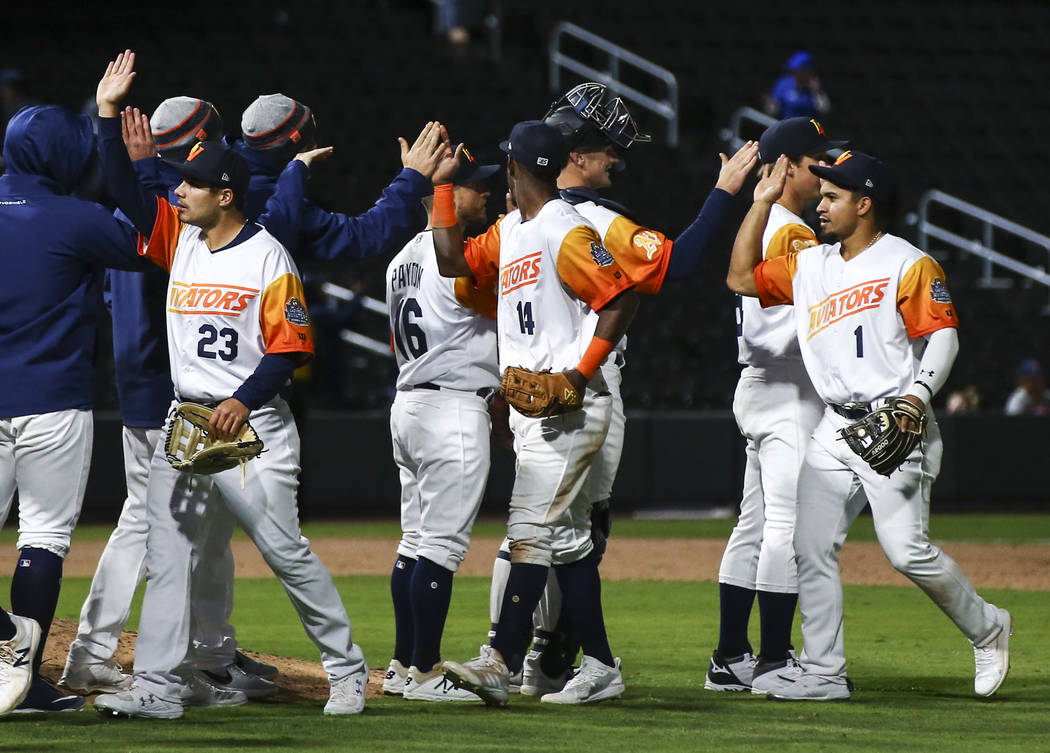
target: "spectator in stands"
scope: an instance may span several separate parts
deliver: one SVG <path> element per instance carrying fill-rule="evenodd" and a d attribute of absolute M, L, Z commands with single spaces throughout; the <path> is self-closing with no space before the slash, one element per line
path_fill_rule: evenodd
<path fill-rule="evenodd" d="M 1017 386 L 1008 399 L 1005 406 L 1005 415 L 1029 415 L 1050 416 L 1050 394 L 1041 365 L 1035 358 L 1024 360 L 1019 366 L 1016 374 Z"/>
<path fill-rule="evenodd" d="M 830 100 L 822 85 L 814 64 L 813 56 L 807 51 L 796 51 L 785 64 L 785 73 L 775 83 L 770 94 L 766 98 L 765 108 L 768 114 L 780 119 L 802 116 L 823 117 L 830 109 Z"/>
<path fill-rule="evenodd" d="M 471 32 L 482 28 L 488 11 L 488 0 L 438 0 L 436 10 L 437 14 L 436 27 L 439 32 L 445 33 L 449 42 L 454 45 L 467 45 L 471 40 Z"/>
<path fill-rule="evenodd" d="M 955 391 L 949 394 L 946 401 L 946 410 L 948 414 L 966 414 L 975 413 L 979 410 L 980 394 L 976 385 L 971 384 L 960 390 Z"/>

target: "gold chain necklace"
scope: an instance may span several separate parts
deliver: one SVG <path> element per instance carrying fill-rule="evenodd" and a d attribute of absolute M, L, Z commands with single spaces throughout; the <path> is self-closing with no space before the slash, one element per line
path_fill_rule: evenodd
<path fill-rule="evenodd" d="M 866 250 L 872 246 L 881 238 L 883 234 L 882 231 L 878 231 L 871 239 L 869 242 L 862 250 Z"/>

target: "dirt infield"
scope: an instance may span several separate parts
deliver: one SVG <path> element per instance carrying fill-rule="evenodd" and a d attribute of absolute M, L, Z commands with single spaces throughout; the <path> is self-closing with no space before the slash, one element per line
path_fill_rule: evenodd
<path fill-rule="evenodd" d="M 709 539 L 654 539 L 613 537 L 602 565 L 603 579 L 715 580 L 725 541 Z M 945 550 L 955 559 L 978 588 L 998 587 L 1031 590 L 1050 590 L 1050 546 L 950 543 L 945 544 Z M 367 574 L 388 575 L 395 556 L 396 541 L 385 539 L 314 538 L 311 547 L 335 575 Z M 869 542 L 846 543 L 840 556 L 844 581 L 849 584 L 868 585 L 904 585 L 909 582 L 889 565 L 877 544 Z M 468 575 L 488 576 L 491 572 L 492 562 L 500 542 L 495 539 L 476 539 L 459 572 Z M 91 576 L 105 542 L 78 542 L 66 561 L 64 572 L 66 576 Z M 235 540 L 234 549 L 237 577 L 266 577 L 272 574 L 250 541 Z"/>

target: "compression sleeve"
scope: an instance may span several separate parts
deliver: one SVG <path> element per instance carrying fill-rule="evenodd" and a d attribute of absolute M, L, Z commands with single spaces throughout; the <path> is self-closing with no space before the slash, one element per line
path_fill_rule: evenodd
<path fill-rule="evenodd" d="M 958 332 L 955 327 L 945 327 L 934 331 L 928 336 L 926 346 L 920 361 L 918 378 L 905 393 L 917 397 L 928 405 L 933 396 L 938 393 L 947 380 L 959 349 Z"/>
<path fill-rule="evenodd" d="M 665 279 L 682 279 L 692 274 L 714 236 L 719 232 L 724 224 L 731 202 L 732 196 L 722 189 L 716 188 L 709 194 L 696 218 L 674 241 L 670 260 Z"/>
<path fill-rule="evenodd" d="M 268 353 L 264 354 L 253 374 L 236 390 L 232 397 L 240 401 L 251 411 L 256 410 L 269 401 L 288 383 L 299 363 L 301 354 L 292 352 L 290 353 Z"/>

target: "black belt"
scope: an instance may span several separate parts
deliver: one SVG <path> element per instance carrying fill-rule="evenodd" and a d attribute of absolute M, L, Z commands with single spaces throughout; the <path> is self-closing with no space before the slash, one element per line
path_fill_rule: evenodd
<path fill-rule="evenodd" d="M 461 392 L 465 390 L 454 390 L 450 388 L 444 388 L 431 382 L 425 382 L 412 385 L 412 389 L 420 389 L 436 391 L 457 391 Z M 480 388 L 474 391 L 475 395 L 487 400 L 497 391 L 494 388 Z"/>
<path fill-rule="evenodd" d="M 835 413 L 849 420 L 858 420 L 868 415 L 871 411 L 870 405 L 864 404 L 851 403 L 846 405 L 832 404 L 827 404 Z"/>

